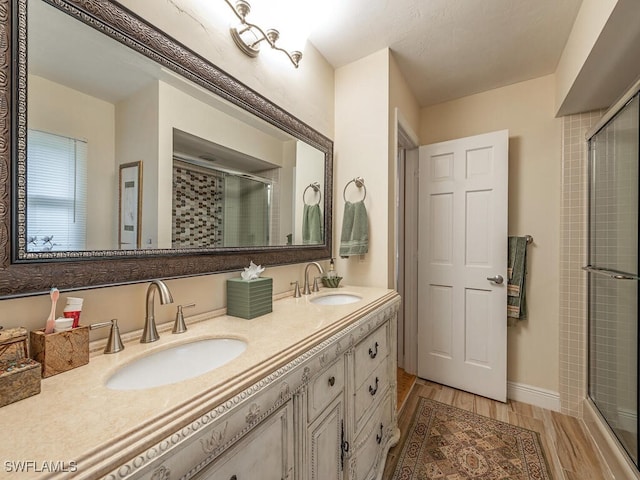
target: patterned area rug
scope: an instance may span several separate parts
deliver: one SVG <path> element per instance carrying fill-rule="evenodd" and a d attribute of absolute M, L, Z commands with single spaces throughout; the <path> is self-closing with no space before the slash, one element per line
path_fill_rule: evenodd
<path fill-rule="evenodd" d="M 421 397 L 403 447 L 392 480 L 425 480 L 429 479 L 456 480 L 472 479 L 481 480 L 550 480 L 551 476 L 536 432 L 485 417 L 432 400 Z"/>

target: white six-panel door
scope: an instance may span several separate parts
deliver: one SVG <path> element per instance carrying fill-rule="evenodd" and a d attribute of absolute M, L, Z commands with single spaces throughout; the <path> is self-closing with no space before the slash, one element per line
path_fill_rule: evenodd
<path fill-rule="evenodd" d="M 507 221 L 508 131 L 504 130 L 420 147 L 419 172 L 419 233 L 418 239 L 419 261 L 418 288 L 418 376 L 430 380 L 501 401 L 506 401 L 506 335 Z"/>

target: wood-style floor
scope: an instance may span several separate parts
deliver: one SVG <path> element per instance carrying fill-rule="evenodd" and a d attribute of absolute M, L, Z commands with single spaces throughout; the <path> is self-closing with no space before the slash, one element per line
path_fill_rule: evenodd
<path fill-rule="evenodd" d="M 399 368 L 397 370 L 397 408 L 399 412 L 402 408 L 404 403 L 407 398 L 413 387 L 417 377 L 404 371 L 403 369 Z"/>
<path fill-rule="evenodd" d="M 573 417 L 520 402 L 510 400 L 505 404 L 418 378 L 414 384 L 399 370 L 398 383 L 398 405 L 402 405 L 400 398 L 406 396 L 407 385 L 413 385 L 399 416 L 399 425 L 402 435 L 399 444 L 390 450 L 382 480 L 391 480 L 413 412 L 417 406 L 419 396 L 428 398 L 505 422 L 539 432 L 543 448 L 554 480 L 608 480 L 612 479 L 596 448 L 581 421 Z"/>

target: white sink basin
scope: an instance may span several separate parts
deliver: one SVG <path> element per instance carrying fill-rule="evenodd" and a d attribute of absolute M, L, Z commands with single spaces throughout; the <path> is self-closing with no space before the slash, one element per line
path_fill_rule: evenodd
<path fill-rule="evenodd" d="M 147 355 L 121 367 L 106 382 L 107 388 L 114 390 L 140 390 L 175 383 L 201 375 L 225 364 L 237 357 L 246 350 L 247 344 L 241 340 L 226 338 L 216 338 L 214 339 L 207 339 L 179 345 Z"/>
<path fill-rule="evenodd" d="M 316 297 L 311 299 L 310 302 L 315 304 L 322 305 L 341 305 L 353 303 L 360 301 L 363 298 L 355 294 L 341 293 L 336 293 L 334 294 L 328 294 Z"/>

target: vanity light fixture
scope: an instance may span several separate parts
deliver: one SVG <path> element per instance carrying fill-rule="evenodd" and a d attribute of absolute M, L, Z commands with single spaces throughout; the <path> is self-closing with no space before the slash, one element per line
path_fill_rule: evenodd
<path fill-rule="evenodd" d="M 269 44 L 271 48 L 284 53 L 297 69 L 302 56 L 302 52 L 295 50 L 290 52 L 283 48 L 279 47 L 276 43 L 279 38 L 280 34 L 278 30 L 272 28 L 264 30 L 256 24 L 248 22 L 246 17 L 251 12 L 251 7 L 248 1 L 244 0 L 236 0 L 235 5 L 229 0 L 224 0 L 233 11 L 240 22 L 239 27 L 231 27 L 230 31 L 233 39 L 236 44 L 242 52 L 251 57 L 256 57 L 260 50 L 260 45 L 264 40 Z"/>

